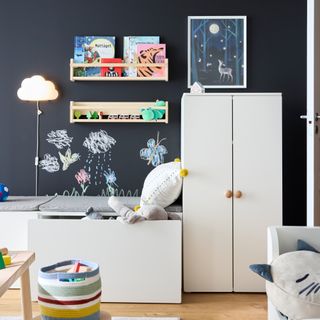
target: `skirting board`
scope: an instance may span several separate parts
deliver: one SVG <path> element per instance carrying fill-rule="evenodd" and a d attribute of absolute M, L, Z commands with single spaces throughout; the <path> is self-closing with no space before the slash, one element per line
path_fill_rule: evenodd
<path fill-rule="evenodd" d="M 178 317 L 113 317 L 110 319 L 115 320 L 180 320 L 180 318 Z M 1 317 L 0 315 L 0 320 L 22 320 L 22 318 L 20 317 Z M 39 317 L 38 317 L 34 319 L 36 320 L 41 318 Z"/>
<path fill-rule="evenodd" d="M 112 320 L 180 320 L 180 317 L 112 317 Z"/>
<path fill-rule="evenodd" d="M 180 320 L 180 317 L 113 317 L 110 319 L 115 320 Z M 22 320 L 22 318 L 20 317 L 9 317 L 11 316 L 5 317 L 1 317 L 0 315 L 0 320 Z M 104 316 L 105 318 L 106 314 L 104 313 L 101 315 Z M 38 317 L 34 319 L 36 320 L 41 318 L 39 317 Z M 103 317 L 101 318 L 104 319 Z"/>

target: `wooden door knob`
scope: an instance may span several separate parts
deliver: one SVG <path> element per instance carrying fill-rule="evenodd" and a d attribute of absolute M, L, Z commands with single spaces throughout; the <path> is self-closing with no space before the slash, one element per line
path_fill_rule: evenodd
<path fill-rule="evenodd" d="M 231 198 L 233 195 L 232 191 L 231 190 L 227 190 L 225 193 L 225 197 L 227 198 Z"/>
<path fill-rule="evenodd" d="M 235 192 L 235 197 L 237 198 L 241 198 L 242 196 L 242 192 L 238 190 L 238 191 Z"/>

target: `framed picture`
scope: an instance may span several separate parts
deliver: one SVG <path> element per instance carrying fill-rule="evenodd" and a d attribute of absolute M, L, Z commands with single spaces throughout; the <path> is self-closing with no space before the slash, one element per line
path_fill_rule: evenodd
<path fill-rule="evenodd" d="M 206 88 L 246 88 L 247 84 L 246 71 L 246 16 L 188 16 L 188 87 L 190 88 L 194 82 L 198 81 Z"/>

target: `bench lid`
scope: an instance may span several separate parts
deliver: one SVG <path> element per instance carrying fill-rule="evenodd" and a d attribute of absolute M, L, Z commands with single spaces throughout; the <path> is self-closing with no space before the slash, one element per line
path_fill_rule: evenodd
<path fill-rule="evenodd" d="M 39 211 L 40 206 L 45 204 L 56 197 L 57 196 L 9 196 L 9 197 L 6 201 L 2 202 L 0 202 L 0 212 L 16 211 Z"/>
<path fill-rule="evenodd" d="M 102 213 L 108 213 L 109 216 L 113 215 L 117 215 L 114 211 L 108 204 L 109 197 L 101 196 L 57 196 L 51 201 L 44 204 L 40 206 L 40 211 L 43 212 L 81 212 L 85 213 L 85 212 L 89 207 L 93 207 L 94 211 Z M 140 197 L 119 197 L 122 203 L 126 206 L 132 209 L 140 203 Z M 172 205 L 165 210 L 172 212 L 181 212 L 181 206 Z"/>

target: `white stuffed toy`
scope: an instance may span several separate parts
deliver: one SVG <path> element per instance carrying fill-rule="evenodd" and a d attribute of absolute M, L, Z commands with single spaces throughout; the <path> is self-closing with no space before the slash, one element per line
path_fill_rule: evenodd
<path fill-rule="evenodd" d="M 180 220 L 180 216 L 175 213 L 167 213 L 164 208 L 169 206 L 176 201 L 180 194 L 182 189 L 182 179 L 188 175 L 188 170 L 181 168 L 181 163 L 180 159 L 175 159 L 175 161 L 162 164 L 153 169 L 147 176 L 144 183 L 141 198 L 140 205 L 134 211 L 122 204 L 120 200 L 115 197 L 110 197 L 108 203 L 111 208 L 121 216 L 116 220 L 131 224 L 139 221 L 150 220 Z"/>
<path fill-rule="evenodd" d="M 144 205 L 140 207 L 135 211 L 123 205 L 121 201 L 117 197 L 111 196 L 108 201 L 109 206 L 116 212 L 119 214 L 118 220 L 121 222 L 131 224 L 141 221 L 150 220 L 169 220 L 167 219 L 176 220 L 180 220 L 180 216 L 175 213 L 167 213 L 161 206 L 155 205 Z"/>
<path fill-rule="evenodd" d="M 85 214 L 86 216 L 81 220 L 101 220 L 103 219 L 103 215 L 101 213 L 94 211 L 93 207 L 89 207 L 86 211 Z"/>
<path fill-rule="evenodd" d="M 315 319 L 320 319 L 320 253 L 314 248 L 302 240 L 298 240 L 298 251 L 284 253 L 272 261 L 271 265 L 265 264 L 255 264 L 250 266 L 250 269 L 267 280 L 266 285 L 266 289 L 268 297 L 281 314 L 285 316 L 290 320 Z"/>
<path fill-rule="evenodd" d="M 169 206 L 176 201 L 181 193 L 183 183 L 183 179 L 188 175 L 188 170 L 182 167 L 181 160 L 177 158 L 174 161 L 162 164 L 153 169 L 147 176 L 144 182 L 140 202 L 140 206 L 153 204 L 155 205 L 159 205 L 164 208 Z"/>

